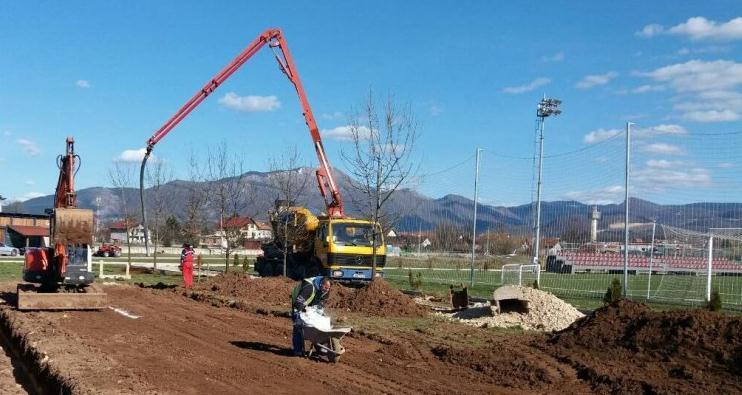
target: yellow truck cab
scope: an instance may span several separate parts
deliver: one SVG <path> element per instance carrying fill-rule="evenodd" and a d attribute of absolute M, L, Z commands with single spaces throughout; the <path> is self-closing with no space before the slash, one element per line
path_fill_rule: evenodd
<path fill-rule="evenodd" d="M 318 275 L 328 276 L 338 281 L 357 282 L 370 281 L 373 276 L 383 277 L 383 271 L 386 261 L 386 253 L 381 228 L 376 224 L 376 273 L 372 273 L 374 254 L 374 246 L 373 242 L 374 226 L 371 221 L 360 219 L 315 216 L 307 208 L 294 206 L 282 207 L 277 204 L 275 210 L 271 212 L 271 222 L 274 234 L 274 239 L 262 245 L 263 254 L 257 258 L 255 266 L 257 272 L 262 276 L 286 275 L 297 280 Z"/>
<path fill-rule="evenodd" d="M 344 219 L 320 217 L 315 239 L 314 251 L 322 266 L 322 274 L 343 281 L 356 281 L 371 280 L 373 263 L 373 225 L 371 221 L 356 219 Z M 383 268 L 386 262 L 386 254 L 383 237 L 380 227 L 376 224 L 376 277 L 383 277 Z"/>

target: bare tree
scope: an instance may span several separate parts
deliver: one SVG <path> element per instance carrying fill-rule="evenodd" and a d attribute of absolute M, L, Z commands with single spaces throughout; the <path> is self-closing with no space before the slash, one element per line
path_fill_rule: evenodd
<path fill-rule="evenodd" d="M 219 229 L 226 241 L 225 262 L 225 272 L 229 272 L 229 260 L 232 250 L 242 244 L 244 237 L 241 224 L 236 220 L 241 212 L 247 207 L 248 201 L 251 196 L 244 174 L 244 162 L 236 155 L 230 155 L 228 147 L 226 142 L 222 142 L 213 150 L 209 150 L 207 162 L 207 174 L 210 186 L 209 198 L 219 217 Z"/>
<path fill-rule="evenodd" d="M 126 188 L 131 188 L 133 169 L 129 166 L 121 162 L 114 162 L 113 167 L 109 169 L 109 178 L 113 187 L 119 190 L 120 206 L 119 210 L 125 225 L 127 250 L 127 267 L 126 272 L 129 273 L 131 266 L 131 228 L 135 225 L 136 221 L 131 218 L 128 207 L 126 195 Z"/>
<path fill-rule="evenodd" d="M 208 193 L 202 164 L 196 154 L 192 151 L 189 157 L 189 181 L 186 188 L 185 209 L 185 220 L 182 226 L 182 241 L 198 247 L 199 237 L 205 223 L 205 211 L 208 201 Z"/>
<path fill-rule="evenodd" d="M 284 153 L 278 156 L 272 157 L 269 164 L 269 182 L 275 188 L 278 193 L 278 199 L 285 201 L 287 204 L 276 206 L 277 212 L 272 214 L 276 217 L 271 219 L 274 224 L 274 240 L 278 236 L 279 232 L 283 235 L 282 247 L 283 253 L 283 275 L 287 276 L 287 270 L 288 248 L 292 241 L 305 236 L 302 232 L 303 227 L 295 226 L 289 227 L 289 215 L 285 212 L 280 212 L 277 210 L 284 210 L 291 206 L 299 203 L 299 199 L 303 196 L 309 178 L 303 168 L 301 156 L 296 145 L 294 145 Z"/>
<path fill-rule="evenodd" d="M 347 165 L 352 179 L 350 184 L 361 194 L 357 204 L 362 213 L 383 227 L 382 233 L 393 227 L 395 220 L 394 216 L 384 210 L 384 206 L 403 183 L 413 174 L 416 169 L 411 158 L 418 134 L 418 126 L 410 106 L 397 104 L 392 96 L 388 96 L 379 112 L 374 94 L 370 91 L 362 113 L 356 113 L 351 123 L 350 128 L 353 147 L 352 151 L 343 151 L 342 156 Z M 375 225 L 372 232 L 373 238 L 372 273 L 376 272 L 377 243 L 379 239 L 378 230 Z"/>
<path fill-rule="evenodd" d="M 161 236 L 161 229 L 165 219 L 170 212 L 170 196 L 165 195 L 164 185 L 173 180 L 173 174 L 172 169 L 167 168 L 163 160 L 159 159 L 150 165 L 147 169 L 147 178 L 150 186 L 149 197 L 153 218 L 152 225 L 154 232 L 154 238 L 153 267 L 157 270 L 157 249 L 160 244 Z"/>

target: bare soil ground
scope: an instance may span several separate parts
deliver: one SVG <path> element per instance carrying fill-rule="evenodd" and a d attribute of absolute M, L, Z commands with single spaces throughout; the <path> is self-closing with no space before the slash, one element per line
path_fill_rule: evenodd
<path fill-rule="evenodd" d="M 0 348 L 0 394 L 28 394 L 23 388 L 21 384 L 19 384 L 14 376 L 14 368 L 12 364 L 10 356 L 6 352 L 7 350 Z"/>
<path fill-rule="evenodd" d="M 644 313 L 628 305 L 600 311 L 556 335 L 475 328 L 427 317 L 402 309 L 399 315 L 358 313 L 348 306 L 334 310 L 338 317 L 354 326 L 354 331 L 342 341 L 347 351 L 336 365 L 290 356 L 291 323 L 287 316 L 288 296 L 292 284 L 283 280 L 224 277 L 185 292 L 179 288 L 152 289 L 133 286 L 106 286 L 112 305 L 140 318 L 134 319 L 113 311 L 18 312 L 8 304 L 0 306 L 0 315 L 13 324 L 13 330 L 24 335 L 40 360 L 76 393 L 318 393 L 532 393 L 693 392 L 703 387 L 718 393 L 742 392 L 740 373 L 740 319 L 701 315 L 690 319 L 680 313 Z M 5 284 L 3 298 L 11 303 L 14 284 Z M 708 335 L 692 337 L 696 331 L 710 331 Z M 718 354 L 720 346 L 729 347 L 726 353 Z M 720 324 L 698 324 L 710 319 Z M 690 365 L 682 368 L 684 360 L 691 360 Z M 642 334 L 632 338 L 626 333 Z"/>

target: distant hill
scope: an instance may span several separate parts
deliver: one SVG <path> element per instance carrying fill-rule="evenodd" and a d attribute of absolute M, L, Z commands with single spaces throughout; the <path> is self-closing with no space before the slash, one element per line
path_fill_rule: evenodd
<path fill-rule="evenodd" d="M 473 200 L 457 195 L 448 195 L 437 199 L 428 197 L 408 189 L 402 189 L 397 191 L 392 199 L 388 202 L 387 209 L 398 217 L 396 229 L 402 232 L 430 231 L 441 223 L 450 223 L 467 232 L 472 227 Z M 694 203 L 682 205 L 661 205 L 632 197 L 630 201 L 631 214 L 630 223 L 650 223 L 654 217 L 661 224 L 670 224 L 677 227 L 704 232 L 710 227 L 742 227 L 742 203 Z M 589 229 L 588 214 L 592 206 L 574 201 L 542 202 L 542 235 L 547 236 L 560 236 L 566 232 L 585 232 Z M 512 207 L 479 205 L 477 222 L 478 232 L 501 230 L 517 234 L 530 234 L 534 216 L 534 206 L 530 203 Z M 245 175 L 250 191 L 250 203 L 241 214 L 266 219 L 267 213 L 278 193 L 269 183 L 269 172 L 249 172 Z M 120 191 L 112 188 L 94 187 L 78 190 L 78 205 L 83 208 L 96 209 L 96 201 L 99 197 L 98 214 L 104 223 L 120 217 Z M 185 208 L 189 190 L 194 185 L 191 181 L 176 180 L 163 185 L 163 192 L 167 197 L 172 214 L 181 219 L 185 219 Z M 602 215 L 599 225 L 601 239 L 622 239 L 622 230 L 609 229 L 610 224 L 622 224 L 624 220 L 624 204 L 597 205 Z M 302 201 L 298 202 L 316 213 L 323 212 L 325 205 L 317 189 L 313 169 L 305 168 L 300 170 L 307 183 Z M 359 198 L 359 193 L 351 187 L 348 176 L 339 170 L 335 170 L 336 180 L 344 196 L 347 213 L 358 214 L 355 203 Z M 53 195 L 28 200 L 23 203 L 26 213 L 43 214 L 45 209 L 52 207 Z M 139 215 L 139 189 L 127 187 L 124 191 L 130 213 Z M 213 221 L 217 217 L 215 209 L 207 207 L 207 216 Z M 649 226 L 631 232 L 636 237 L 648 232 Z M 151 188 L 144 192 L 150 197 Z"/>

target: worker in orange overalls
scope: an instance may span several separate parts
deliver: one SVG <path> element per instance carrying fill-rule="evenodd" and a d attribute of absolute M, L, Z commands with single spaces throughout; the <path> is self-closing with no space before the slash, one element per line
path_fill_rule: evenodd
<path fill-rule="evenodd" d="M 193 281 L 193 267 L 194 251 L 192 247 L 188 244 L 184 244 L 183 249 L 181 253 L 179 269 L 181 270 L 183 278 L 185 288 L 191 288 Z"/>

